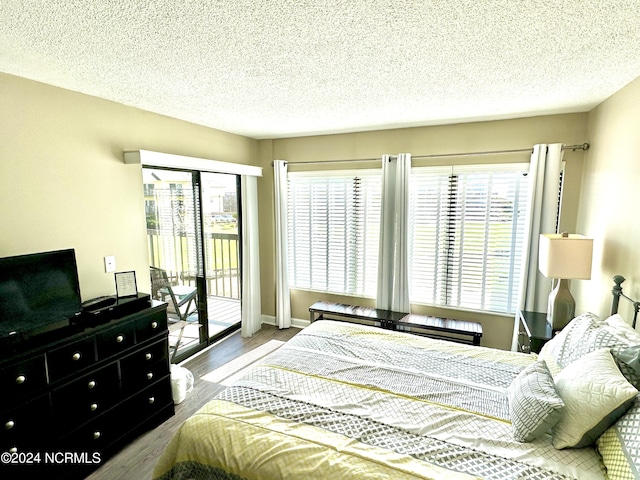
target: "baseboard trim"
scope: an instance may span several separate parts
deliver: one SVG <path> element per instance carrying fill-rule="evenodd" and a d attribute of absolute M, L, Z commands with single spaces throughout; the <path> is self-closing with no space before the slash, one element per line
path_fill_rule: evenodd
<path fill-rule="evenodd" d="M 292 317 L 291 322 L 291 327 L 298 328 L 302 329 L 310 325 L 310 319 L 301 319 Z M 277 326 L 275 316 L 267 315 L 263 314 L 261 317 L 261 322 L 268 325 Z"/>

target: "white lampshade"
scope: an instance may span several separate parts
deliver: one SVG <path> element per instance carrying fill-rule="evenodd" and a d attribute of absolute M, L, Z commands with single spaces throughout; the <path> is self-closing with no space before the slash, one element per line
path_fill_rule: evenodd
<path fill-rule="evenodd" d="M 563 279 L 590 279 L 591 275 L 593 244 L 593 240 L 582 235 L 561 233 L 563 234 L 541 234 L 539 248 L 539 270 L 546 278 Z"/>

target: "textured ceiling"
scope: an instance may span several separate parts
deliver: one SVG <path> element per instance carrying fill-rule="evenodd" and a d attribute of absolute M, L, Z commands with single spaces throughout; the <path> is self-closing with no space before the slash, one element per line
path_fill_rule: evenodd
<path fill-rule="evenodd" d="M 303 0 L 146 0 L 83 1 L 79 0 L 0 0 L 0 71 L 253 138 L 272 138 L 517 117 L 553 113 L 587 111 L 640 75 L 640 0 L 425 0 L 421 1 Z"/>

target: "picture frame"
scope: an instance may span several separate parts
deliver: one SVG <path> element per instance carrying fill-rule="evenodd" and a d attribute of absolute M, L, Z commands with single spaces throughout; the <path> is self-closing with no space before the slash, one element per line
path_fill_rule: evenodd
<path fill-rule="evenodd" d="M 135 271 L 127 271 L 123 272 L 117 272 L 114 274 L 115 278 L 116 288 L 116 298 L 124 298 L 128 297 L 137 296 L 138 293 L 137 288 L 136 275 Z"/>

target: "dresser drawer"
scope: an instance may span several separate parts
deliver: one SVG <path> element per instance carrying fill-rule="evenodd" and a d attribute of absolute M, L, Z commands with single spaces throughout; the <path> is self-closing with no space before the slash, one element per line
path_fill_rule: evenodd
<path fill-rule="evenodd" d="M 169 374 L 168 353 L 168 342 L 166 338 L 161 341 L 152 344 L 124 358 L 121 362 L 121 371 L 123 394 L 128 395 L 140 390 Z"/>
<path fill-rule="evenodd" d="M 103 360 L 118 354 L 131 347 L 135 344 L 135 322 L 124 322 L 98 334 L 97 336 L 98 358 Z"/>
<path fill-rule="evenodd" d="M 77 380 L 53 391 L 51 397 L 55 424 L 58 430 L 58 434 L 72 429 L 84 422 L 96 417 L 117 403 L 120 397 L 118 366 L 115 362 L 109 365 L 84 376 Z"/>
<path fill-rule="evenodd" d="M 47 385 L 46 371 L 44 354 L 4 367 L 0 372 L 0 391 L 3 393 L 0 396 L 0 405 L 5 405 L 27 395 L 31 394 Z"/>
<path fill-rule="evenodd" d="M 47 352 L 47 364 L 49 372 L 49 380 L 52 382 L 74 374 L 96 362 L 95 341 L 94 337 L 88 337 Z"/>
<path fill-rule="evenodd" d="M 119 407 L 99 416 L 75 430 L 62 437 L 60 441 L 61 450 L 88 454 L 88 458 L 93 458 L 94 453 L 102 450 L 114 442 L 130 429 L 129 425 L 118 420 L 119 411 L 123 408 Z"/>
<path fill-rule="evenodd" d="M 119 417 L 118 421 L 130 422 L 131 426 L 139 424 L 144 420 L 154 415 L 169 405 L 173 405 L 170 377 L 168 376 L 148 387 L 130 400 L 126 402 L 127 407 Z"/>
<path fill-rule="evenodd" d="M 0 452 L 5 452 L 15 448 L 19 450 L 26 451 L 37 445 L 49 440 L 49 435 L 51 423 L 51 410 L 50 406 L 49 395 L 45 394 L 27 403 L 22 403 L 18 406 L 0 412 Z"/>
<path fill-rule="evenodd" d="M 145 341 L 167 330 L 168 324 L 166 309 L 163 309 L 144 316 L 136 321 L 136 334 L 138 343 Z"/>

